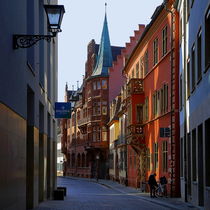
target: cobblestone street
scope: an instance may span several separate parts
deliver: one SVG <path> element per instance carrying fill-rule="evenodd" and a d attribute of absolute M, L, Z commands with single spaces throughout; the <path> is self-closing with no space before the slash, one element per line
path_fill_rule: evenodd
<path fill-rule="evenodd" d="M 112 181 L 108 180 L 101 180 L 97 183 L 94 179 L 70 178 L 64 178 L 58 177 L 58 186 L 63 186 L 67 187 L 67 195 L 64 201 L 48 201 L 41 203 L 39 207 L 35 210 L 49 210 L 47 209 L 56 210 L 119 210 L 137 210 L 141 209 L 150 210 L 154 209 L 158 210 L 171 209 L 197 209 L 192 206 L 187 205 L 186 203 L 182 202 L 178 199 L 163 198 L 159 198 L 151 199 L 147 193 L 142 193 L 132 188 L 124 186 Z"/>

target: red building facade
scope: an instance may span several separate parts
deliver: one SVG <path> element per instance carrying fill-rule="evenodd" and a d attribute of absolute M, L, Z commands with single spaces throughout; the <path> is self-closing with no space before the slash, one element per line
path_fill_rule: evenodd
<path fill-rule="evenodd" d="M 178 96 L 179 92 L 178 83 L 178 31 L 177 12 L 173 9 L 172 0 L 166 5 L 167 11 L 164 5 L 159 6 L 153 14 L 151 22 L 146 28 L 136 47 L 125 66 L 124 73 L 127 77 L 126 94 L 125 103 L 127 108 L 128 122 L 127 128 L 128 162 L 128 185 L 136 187 L 144 187 L 144 183 L 148 181 L 149 174 L 156 172 L 158 181 L 161 176 L 166 176 L 168 181 L 167 190 L 174 196 L 179 195 L 179 119 L 178 112 L 179 100 Z"/>

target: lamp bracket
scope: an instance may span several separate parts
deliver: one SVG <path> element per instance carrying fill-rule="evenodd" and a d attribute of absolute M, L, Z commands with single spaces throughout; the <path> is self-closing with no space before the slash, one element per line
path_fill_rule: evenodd
<path fill-rule="evenodd" d="M 51 39 L 55 37 L 56 35 L 57 34 L 49 35 L 23 35 L 15 34 L 17 35 L 13 35 L 13 47 L 14 49 L 23 48 L 28 48 L 32 46 L 38 42 L 38 41 L 42 40 L 46 40 L 47 42 L 51 42 Z"/>

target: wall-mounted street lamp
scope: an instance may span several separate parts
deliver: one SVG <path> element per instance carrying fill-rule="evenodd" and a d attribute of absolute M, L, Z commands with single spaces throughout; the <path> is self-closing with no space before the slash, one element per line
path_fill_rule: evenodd
<path fill-rule="evenodd" d="M 25 35 L 17 34 L 13 35 L 13 45 L 14 49 L 23 48 L 28 48 L 32 46 L 41 40 L 45 40 L 48 42 L 50 42 L 52 38 L 56 37 L 57 33 L 62 31 L 61 28 L 61 24 L 63 16 L 65 12 L 64 6 L 62 5 L 44 5 L 45 11 L 47 15 L 48 25 L 48 31 L 52 33 L 52 35 Z"/>
<path fill-rule="evenodd" d="M 96 160 L 99 160 L 100 158 L 99 154 L 96 155 Z"/>

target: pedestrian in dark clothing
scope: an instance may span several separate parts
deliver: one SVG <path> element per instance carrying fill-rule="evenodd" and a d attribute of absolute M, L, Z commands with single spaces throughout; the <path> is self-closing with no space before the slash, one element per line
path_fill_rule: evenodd
<path fill-rule="evenodd" d="M 149 176 L 149 178 L 148 183 L 150 187 L 150 196 L 151 198 L 158 197 L 155 195 L 156 189 L 157 185 L 158 187 L 156 180 L 155 176 L 156 178 L 156 173 L 152 174 Z"/>
<path fill-rule="evenodd" d="M 167 197 L 167 190 L 166 186 L 167 184 L 167 180 L 165 176 L 164 176 L 160 178 L 160 183 L 162 191 L 162 195 Z"/>

